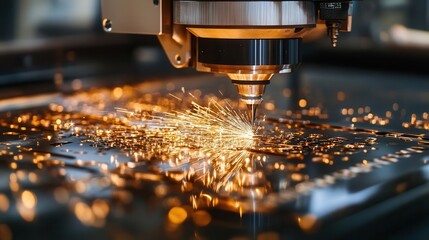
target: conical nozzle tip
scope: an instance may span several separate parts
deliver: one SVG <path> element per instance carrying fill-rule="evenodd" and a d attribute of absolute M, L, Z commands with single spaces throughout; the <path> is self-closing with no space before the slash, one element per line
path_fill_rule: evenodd
<path fill-rule="evenodd" d="M 248 114 L 249 120 L 250 120 L 252 125 L 254 125 L 256 119 L 256 115 L 257 109 L 259 105 L 259 103 L 255 104 L 257 103 L 253 103 L 251 104 L 247 104 Z"/>
<path fill-rule="evenodd" d="M 248 117 L 253 126 L 256 118 L 257 108 L 262 101 L 263 99 L 262 97 L 265 91 L 266 85 L 270 82 L 268 81 L 235 81 L 234 83 L 236 86 L 242 102 L 243 100 L 246 104 L 248 109 Z"/>

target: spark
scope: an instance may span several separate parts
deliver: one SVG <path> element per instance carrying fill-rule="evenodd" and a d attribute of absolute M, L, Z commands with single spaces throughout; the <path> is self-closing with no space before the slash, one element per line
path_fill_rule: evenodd
<path fill-rule="evenodd" d="M 157 146 L 159 152 L 169 152 L 168 162 L 170 166 L 165 169 L 166 172 L 179 169 L 187 171 L 188 175 L 188 179 L 193 178 L 201 181 L 206 185 L 214 187 L 217 190 L 227 182 L 236 173 L 242 169 L 248 164 L 245 160 L 249 158 L 251 154 L 248 150 L 254 146 L 255 129 L 245 114 L 234 109 L 228 102 L 223 106 L 214 99 L 210 99 L 207 106 L 203 106 L 195 102 L 191 102 L 191 108 L 183 111 L 176 111 L 154 115 L 149 118 L 147 113 L 141 113 L 129 112 L 128 116 L 136 118 L 142 118 L 141 124 L 145 126 L 151 126 L 145 129 L 145 135 L 150 137 L 143 141 L 151 141 L 156 139 L 159 143 Z M 125 112 L 122 108 L 120 112 Z"/>
<path fill-rule="evenodd" d="M 102 226 L 116 206 L 116 201 L 128 205 L 133 199 L 127 188 L 140 188 L 142 182 L 152 182 L 142 187 L 150 190 L 155 182 L 155 194 L 162 201 L 179 201 L 173 194 L 190 194 L 191 203 L 194 208 L 218 207 L 243 213 L 256 210 L 246 199 L 250 198 L 252 203 L 268 194 L 267 203 L 272 207 L 271 202 L 278 203 L 288 201 L 317 187 L 330 185 L 376 168 L 395 163 L 414 154 L 422 154 L 429 142 L 422 140 L 424 136 L 345 127 L 309 122 L 307 118 L 326 119 L 329 115 L 320 107 L 307 107 L 295 112 L 287 111 L 283 118 L 264 117 L 253 127 L 246 114 L 234 109 L 240 104 L 210 95 L 203 95 L 199 89 L 186 93 L 184 88 L 167 96 L 157 93 L 142 93 L 131 87 L 123 87 L 121 97 L 108 89 L 97 89 L 68 97 L 60 103 L 51 103 L 47 111 L 36 113 L 20 113 L 16 116 L 8 113 L 0 120 L 4 138 L 21 139 L 0 146 L 0 158 L 10 165 L 9 188 L 18 198 L 14 200 L 0 195 L 0 211 L 7 212 L 11 205 L 16 205 L 20 215 L 26 221 L 34 221 L 38 202 L 37 193 L 24 189 L 20 182 L 29 179 L 32 184 L 42 184 L 46 176 L 54 177 L 61 186 L 54 190 L 53 196 L 58 203 L 69 204 L 70 209 L 82 223 L 91 226 Z M 368 155 L 364 159 L 357 153 L 368 154 L 373 151 L 383 151 L 383 144 L 376 146 L 382 137 L 388 137 L 391 143 L 414 141 L 419 146 L 409 147 L 388 155 L 373 159 Z M 356 122 L 382 119 L 373 112 L 369 106 L 356 109 L 344 108 L 344 116 L 356 118 Z M 427 128 L 429 114 L 413 114 L 405 127 Z M 335 165 L 333 174 L 319 178 L 308 174 L 320 164 Z M 198 219 L 196 214 L 182 216 L 172 211 L 181 224 L 190 218 L 202 226 L 211 221 L 202 214 Z M 89 203 L 88 196 L 100 197 L 95 189 L 109 189 L 113 194 L 109 200 L 98 199 Z M 99 160 L 86 160 L 94 150 L 103 157 Z M 170 187 L 171 181 L 164 181 L 166 177 L 181 183 L 181 188 Z M 35 171 L 24 175 L 28 165 L 33 163 Z M 52 152 L 47 152 L 45 146 L 56 146 Z M 265 108 L 271 112 L 275 105 Z M 179 203 L 173 203 L 172 207 L 180 207 Z M 68 170 L 78 169 L 78 174 Z M 88 174 L 81 174 L 81 170 L 86 170 Z M 65 144 L 76 142 L 77 146 Z M 262 210 L 266 210 L 265 205 L 260 205 Z M 282 179 L 272 178 L 274 174 Z"/>

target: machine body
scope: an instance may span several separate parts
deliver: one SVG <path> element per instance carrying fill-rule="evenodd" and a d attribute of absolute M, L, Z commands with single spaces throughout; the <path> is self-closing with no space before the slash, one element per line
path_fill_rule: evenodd
<path fill-rule="evenodd" d="M 266 86 L 273 75 L 279 73 L 289 73 L 301 63 L 301 39 L 315 29 L 318 24 L 325 24 L 333 46 L 337 46 L 337 39 L 340 31 L 351 32 L 351 23 L 352 1 L 342 0 L 318 0 L 242 1 L 230 0 L 226 1 L 206 0 L 102 0 L 103 27 L 106 32 L 123 33 L 146 34 L 157 35 L 172 65 L 178 68 L 192 67 L 199 71 L 227 74 L 235 85 L 241 98 L 248 105 L 250 120 L 254 121 L 257 106 L 261 103 Z"/>

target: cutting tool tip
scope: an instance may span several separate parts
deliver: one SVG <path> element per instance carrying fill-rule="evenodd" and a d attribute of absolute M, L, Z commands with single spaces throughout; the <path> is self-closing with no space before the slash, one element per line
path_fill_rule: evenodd
<path fill-rule="evenodd" d="M 254 125 L 256 118 L 256 114 L 257 108 L 259 104 L 254 104 L 255 103 L 251 104 L 247 104 L 248 114 L 249 120 L 250 120 L 252 125 Z"/>

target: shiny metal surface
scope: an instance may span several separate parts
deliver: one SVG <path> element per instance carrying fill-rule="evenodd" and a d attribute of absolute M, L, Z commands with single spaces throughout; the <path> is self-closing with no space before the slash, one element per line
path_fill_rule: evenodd
<path fill-rule="evenodd" d="M 257 103 L 258 101 L 262 101 L 262 97 L 265 92 L 266 86 L 266 84 L 252 84 L 247 82 L 242 84 L 238 81 L 234 82 L 235 86 L 236 85 L 238 93 L 242 99 L 242 100 L 246 101 L 247 100 L 251 101 L 251 103 Z"/>
<path fill-rule="evenodd" d="M 274 73 L 263 74 L 261 73 L 254 74 L 244 73 L 227 73 L 228 77 L 233 80 L 236 80 L 241 81 L 239 80 L 246 81 L 263 81 L 270 80 Z"/>
<path fill-rule="evenodd" d="M 257 109 L 260 103 L 255 101 L 256 102 L 247 104 L 248 117 L 251 121 L 251 124 L 254 125 L 255 123 L 255 121 L 257 117 L 256 112 L 257 114 Z M 252 179 L 253 181 L 253 178 Z"/>
<path fill-rule="evenodd" d="M 200 71 L 216 72 L 221 73 L 226 73 L 231 79 L 236 80 L 268 80 L 275 74 L 281 72 L 291 72 L 291 65 L 230 65 L 212 64 L 198 63 L 196 68 Z"/>
<path fill-rule="evenodd" d="M 187 30 L 197 37 L 208 38 L 238 39 L 273 39 L 296 38 L 300 38 L 304 37 L 312 32 L 315 28 L 305 28 L 299 31 L 295 31 L 295 28 L 272 27 L 268 28 L 239 28 L 241 29 L 233 28 L 223 28 L 219 27 L 205 28 L 201 26 L 193 26 L 191 27 L 187 27 Z"/>
<path fill-rule="evenodd" d="M 235 26 L 239 27 L 272 26 L 299 26 L 312 25 L 316 24 L 315 7 L 315 3 L 308 1 L 174 1 L 173 6 L 173 22 L 176 24 L 195 25 L 214 26 Z"/>
<path fill-rule="evenodd" d="M 164 33 L 157 36 L 170 62 L 174 67 L 179 68 L 189 67 L 191 62 L 193 58 L 191 50 L 192 46 L 191 45 L 191 35 L 184 26 L 174 25 L 171 33 Z"/>
<path fill-rule="evenodd" d="M 40 99 L 40 105 L 26 109 L 25 99 L 0 102 L 7 110 L 1 112 L 0 134 L 0 228 L 5 229 L 16 239 L 75 239 L 84 237 L 122 239 L 191 239 L 197 236 L 207 239 L 334 239 L 354 238 L 367 239 L 383 236 L 407 236 L 398 231 L 406 225 L 413 225 L 417 218 L 428 214 L 427 199 L 429 195 L 429 168 L 427 94 L 428 83 L 425 79 L 411 76 L 313 67 L 307 65 L 300 74 L 301 87 L 294 87 L 294 80 L 271 82 L 265 102 L 260 105 L 261 117 L 255 120 L 260 132 L 254 139 L 256 147 L 245 150 L 254 156 L 253 160 L 238 171 L 218 190 L 203 184 L 204 178 L 184 178 L 186 171 L 204 166 L 204 159 L 187 165 L 187 154 L 218 141 L 218 137 L 211 138 L 202 144 L 188 148 L 183 146 L 189 141 L 180 141 L 172 149 L 185 147 L 180 151 L 168 151 L 160 154 L 166 158 L 158 158 L 156 148 L 161 137 L 148 135 L 141 130 L 158 126 L 140 114 L 143 109 L 162 113 L 180 111 L 191 113 L 185 102 L 204 100 L 208 96 L 215 97 L 217 102 L 246 110 L 246 106 L 230 99 L 235 97 L 228 78 L 201 76 L 157 80 L 131 86 L 119 86 L 112 89 L 99 88 L 70 95 L 58 95 Z M 225 147 L 231 152 L 241 152 L 241 139 Z M 200 135 L 188 135 L 190 141 L 199 141 Z M 211 152 L 226 151 L 220 146 Z M 362 92 L 362 84 L 371 87 Z M 234 160 L 233 156 L 224 158 L 228 162 Z M 10 102 L 19 107 L 11 110 Z"/>
<path fill-rule="evenodd" d="M 299 44 L 290 46 L 285 40 L 302 38 L 314 29 L 318 20 L 317 7 L 318 2 L 310 1 L 170 1 L 143 1 L 129 0 L 125 1 L 103 0 L 103 24 L 105 31 L 110 32 L 153 34 L 157 35 L 165 52 L 166 52 L 171 64 L 177 68 L 194 67 L 199 71 L 219 73 L 225 73 L 234 80 L 249 80 L 253 81 L 268 80 L 276 73 L 290 73 L 296 64 L 300 64 Z M 324 17 L 328 20 L 331 15 L 329 5 L 323 5 L 327 13 Z M 243 41 L 237 47 L 227 48 L 234 40 Z M 227 62 L 232 56 L 242 55 L 240 61 Z M 239 94 L 243 97 L 247 95 L 256 95 L 248 89 L 246 93 L 243 89 Z M 349 0 L 342 3 L 336 3 L 335 6 L 345 6 L 349 6 Z M 223 45 L 222 39 L 229 39 L 229 44 Z M 284 47 L 288 48 L 287 56 L 283 55 L 285 52 Z M 250 42 L 253 40 L 260 40 L 264 43 Z M 243 51 L 239 50 L 236 54 L 234 50 L 244 48 L 247 48 Z M 288 59 L 284 62 L 276 62 L 280 59 Z M 258 101 L 262 101 L 262 95 L 258 96 Z M 208 47 L 201 51 L 202 46 Z M 218 46 L 213 52 L 214 45 Z"/>
<path fill-rule="evenodd" d="M 163 3 L 166 1 L 160 0 L 156 2 L 159 3 L 155 5 L 153 1 L 129 0 L 123 0 L 119 1 L 115 0 L 101 0 L 103 22 L 110 21 L 111 25 L 109 32 L 118 33 L 123 33 L 146 34 L 157 35 L 162 33 L 168 31 L 170 24 L 165 18 L 169 18 L 167 13 L 169 5 Z"/>

